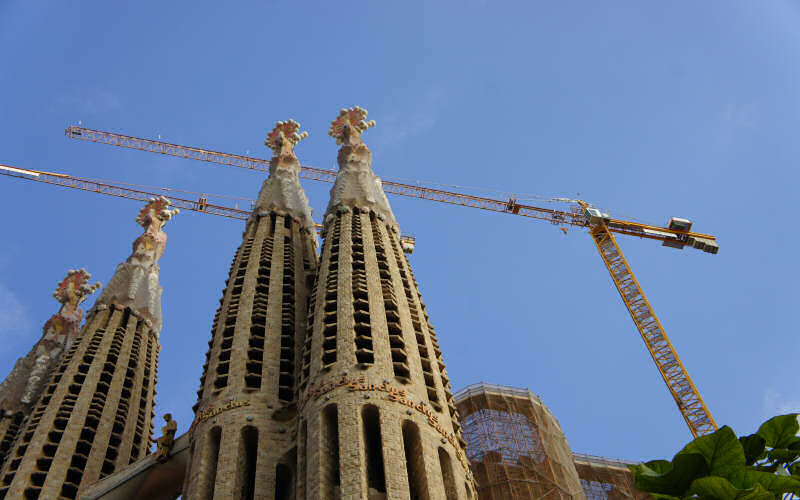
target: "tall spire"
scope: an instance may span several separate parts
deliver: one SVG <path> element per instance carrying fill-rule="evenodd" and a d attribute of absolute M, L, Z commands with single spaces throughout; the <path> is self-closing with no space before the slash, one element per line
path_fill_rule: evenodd
<path fill-rule="evenodd" d="M 298 400 L 297 478 L 298 498 L 349 499 L 403 498 L 464 500 L 476 498 L 444 361 L 410 266 L 400 247 L 398 227 L 379 181 L 371 169 L 371 154 L 360 135 L 375 123 L 366 121 L 367 111 L 356 107 L 342 110 L 329 131 L 341 146 L 338 155 L 339 169 L 326 214 L 319 268 L 309 299 L 307 335 L 303 347 Z"/>
<path fill-rule="evenodd" d="M 252 217 L 248 220 L 242 243 L 234 258 L 219 307 L 214 319 L 191 432 L 191 444 L 183 494 L 184 498 L 293 498 L 291 475 L 296 463 L 296 377 L 300 368 L 300 356 L 307 328 L 306 313 L 310 286 L 317 269 L 316 240 L 309 205 L 298 179 L 300 164 L 292 149 L 307 135 L 296 121 L 277 122 L 264 143 L 274 151 L 270 164 L 270 177 L 264 182 Z"/>
<path fill-rule="evenodd" d="M 352 108 L 340 110 L 339 116 L 330 124 L 329 135 L 336 139 L 337 144 L 342 145 L 338 152 L 337 161 L 340 169 L 333 187 L 326 215 L 326 222 L 339 206 L 360 207 L 374 211 L 393 225 L 397 224 L 380 180 L 371 169 L 372 161 L 372 153 L 362 140 L 361 134 L 376 124 L 374 120 L 366 121 L 367 110 L 356 106 Z"/>
<path fill-rule="evenodd" d="M 85 323 L 53 369 L 53 374 L 42 384 L 41 395 L 34 404 L 0 471 L 0 498 L 78 498 L 82 488 L 143 457 L 150 447 L 159 349 L 158 333 L 161 327 L 161 287 L 158 281 L 158 261 L 163 254 L 166 240 L 162 227 L 178 211 L 169 209 L 170 202 L 164 197 L 150 200 L 138 214 L 136 220 L 145 230 L 134 242 L 132 254 L 120 265 L 88 314 Z M 75 308 L 87 291 L 88 274 L 81 276 L 74 273 L 56 291 L 56 297 L 65 302 L 61 313 L 80 318 Z"/>
<path fill-rule="evenodd" d="M 119 264 L 109 283 L 103 290 L 97 301 L 97 305 L 114 305 L 131 308 L 152 324 L 154 333 L 160 332 L 162 324 L 161 311 L 161 295 L 163 290 L 158 281 L 159 269 L 158 262 L 164 252 L 167 236 L 162 229 L 167 222 L 178 213 L 178 209 L 169 209 L 171 203 L 165 196 L 151 199 L 139 212 L 136 222 L 144 228 L 144 232 L 134 241 L 132 255 L 123 263 Z"/>
<path fill-rule="evenodd" d="M 261 216 L 271 211 L 282 212 L 299 221 L 302 227 L 310 229 L 314 226 L 311 209 L 307 197 L 299 182 L 300 163 L 294 152 L 294 148 L 299 142 L 308 136 L 308 132 L 299 132 L 300 124 L 291 119 L 284 122 L 279 120 L 273 129 L 268 133 L 265 143 L 273 152 L 273 156 L 270 161 L 270 176 L 263 184 L 256 203 L 255 216 Z"/>
<path fill-rule="evenodd" d="M 100 287 L 100 283 L 89 285 L 90 274 L 83 269 L 69 271 L 67 275 L 58 285 L 53 295 L 61 305 L 60 310 L 45 323 L 42 336 L 25 357 L 19 359 L 11 372 L 0 385 L 0 466 L 14 441 L 23 422 L 40 396 L 44 382 L 56 366 L 63 353 L 67 350 L 78 333 L 83 314 L 80 304 Z"/>

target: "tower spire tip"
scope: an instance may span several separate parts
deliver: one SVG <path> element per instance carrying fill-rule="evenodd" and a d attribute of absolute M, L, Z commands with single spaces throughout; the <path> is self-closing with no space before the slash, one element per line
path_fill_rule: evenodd
<path fill-rule="evenodd" d="M 353 144 L 362 143 L 361 134 L 368 129 L 376 125 L 374 120 L 365 120 L 368 114 L 367 110 L 358 106 L 341 109 L 337 118 L 331 124 L 328 134 L 336 139 L 337 144 Z"/>
<path fill-rule="evenodd" d="M 308 131 L 299 132 L 300 124 L 292 119 L 285 121 L 278 121 L 273 129 L 269 132 L 265 141 L 265 145 L 271 149 L 277 155 L 289 153 L 293 155 L 293 148 L 302 140 L 308 137 Z"/>

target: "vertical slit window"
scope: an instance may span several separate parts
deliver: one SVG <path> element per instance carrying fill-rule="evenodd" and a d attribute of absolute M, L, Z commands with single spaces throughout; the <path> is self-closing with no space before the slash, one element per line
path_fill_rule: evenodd
<path fill-rule="evenodd" d="M 321 455 L 322 469 L 322 491 L 324 500 L 334 500 L 339 498 L 340 490 L 340 468 L 338 414 L 336 405 L 329 405 L 322 411 L 322 451 Z"/>
<path fill-rule="evenodd" d="M 242 459 L 238 462 L 245 465 L 241 470 L 241 500 L 253 500 L 255 496 L 256 476 L 256 472 L 258 452 L 258 446 L 259 434 L 257 429 L 251 426 L 246 426 L 241 433 L 241 439 L 242 443 L 241 447 L 242 455 Z"/>
<path fill-rule="evenodd" d="M 275 493 L 274 500 L 290 500 L 292 497 L 292 487 L 293 485 L 291 468 L 285 464 L 279 464 L 276 466 Z"/>
<path fill-rule="evenodd" d="M 353 318 L 355 333 L 355 349 L 357 362 L 362 370 L 374 364 L 374 356 L 368 297 L 368 291 L 366 275 L 364 247 L 360 212 L 356 208 L 353 212 L 351 223 L 352 247 L 352 260 L 351 269 L 353 302 Z"/>
<path fill-rule="evenodd" d="M 422 445 L 419 430 L 416 424 L 407 420 L 403 422 L 402 433 L 410 496 L 410 500 L 430 500 L 428 492 L 427 478 L 425 468 Z"/>
<path fill-rule="evenodd" d="M 284 239 L 283 274 L 281 314 L 280 349 L 280 357 L 278 383 L 278 399 L 285 403 L 291 402 L 294 398 L 295 333 L 295 307 L 296 303 L 294 267 L 295 255 L 290 231 Z M 291 219 L 287 217 L 286 224 L 291 228 Z"/>
<path fill-rule="evenodd" d="M 441 472 L 443 480 L 443 484 L 445 492 L 446 500 L 458 500 L 458 496 L 456 490 L 456 485 L 450 457 L 446 450 L 439 446 L 438 451 L 438 455 Z"/>
<path fill-rule="evenodd" d="M 379 416 L 379 411 L 377 407 L 373 405 L 365 405 L 362 410 L 362 415 L 363 435 L 365 446 L 367 481 L 368 488 L 384 494 L 386 493 L 385 472 L 382 445 L 382 437 Z"/>
<path fill-rule="evenodd" d="M 330 253 L 325 288 L 325 304 L 322 311 L 323 319 L 322 333 L 323 337 L 322 354 L 322 368 L 326 370 L 331 369 L 337 358 L 337 310 L 338 288 L 338 270 L 339 248 L 341 229 L 341 215 L 337 215 L 330 239 Z"/>
<path fill-rule="evenodd" d="M 201 497 L 206 500 L 214 500 L 216 478 L 221 438 L 221 427 L 215 427 L 210 430 L 206 444 L 205 469 L 204 473 L 201 477 L 203 483 L 200 489 Z"/>

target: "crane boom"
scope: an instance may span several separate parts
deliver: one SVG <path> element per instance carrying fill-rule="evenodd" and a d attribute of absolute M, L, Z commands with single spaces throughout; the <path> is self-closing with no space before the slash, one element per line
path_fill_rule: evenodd
<path fill-rule="evenodd" d="M 717 429 L 717 425 L 685 368 L 627 262 L 614 237 L 605 224 L 601 223 L 593 227 L 590 233 L 623 301 L 664 381 L 690 429 L 694 437 L 712 432 Z"/>
<path fill-rule="evenodd" d="M 570 210 L 556 210 L 517 203 L 515 198 L 501 200 L 386 180 L 382 186 L 387 193 L 512 214 L 547 221 L 563 227 L 576 226 L 588 229 L 624 303 L 661 375 L 694 437 L 717 430 L 716 424 L 649 303 L 617 243 L 613 233 L 622 234 L 660 241 L 666 246 L 676 248 L 693 247 L 715 255 L 719 249 L 714 236 L 690 231 L 691 225 L 670 224 L 668 228 L 612 218 L 580 200 L 559 200 L 573 203 Z M 80 127 L 70 126 L 65 131 L 66 137 L 87 141 L 256 170 L 269 171 L 269 164 L 267 160 L 219 152 Z M 335 181 L 336 171 L 301 166 L 300 177 L 308 179 L 329 182 Z"/>
<path fill-rule="evenodd" d="M 547 221 L 557 225 L 589 228 L 591 225 L 580 211 L 552 209 L 517 203 L 514 198 L 502 200 L 416 185 L 384 180 L 382 184 L 386 193 L 511 214 Z M 269 171 L 269 160 L 214 151 L 195 147 L 179 145 L 165 142 L 69 125 L 64 134 L 69 138 L 173 156 L 259 171 Z M 618 219 L 608 219 L 607 224 L 610 232 L 667 242 L 677 239 L 710 242 L 705 251 L 715 253 L 715 236 L 699 233 L 683 231 Z M 336 171 L 301 165 L 300 178 L 334 183 L 336 176 Z"/>
<path fill-rule="evenodd" d="M 136 200 L 146 201 L 153 197 L 163 196 L 162 194 L 154 193 L 123 186 L 57 173 L 18 168 L 0 164 L 0 175 L 35 181 L 102 194 Z M 245 220 L 250 216 L 251 212 L 235 208 L 207 203 L 204 199 L 189 200 L 170 195 L 167 198 L 178 208 L 211 214 L 234 219 Z"/>
<path fill-rule="evenodd" d="M 174 196 L 134 189 L 113 183 L 109 181 L 105 182 L 94 179 L 76 177 L 65 174 L 18 168 L 0 164 L 0 175 L 40 182 L 101 194 L 135 200 L 146 201 L 153 197 L 164 196 L 170 200 L 173 206 L 187 210 L 239 220 L 247 220 L 252 212 L 233 207 L 228 207 L 209 203 L 205 197 L 201 195 L 197 200 L 190 200 Z M 415 236 L 407 234 L 400 234 L 401 247 L 405 253 L 413 253 L 416 242 Z M 322 228 L 321 224 L 315 223 L 315 229 L 319 232 Z"/>

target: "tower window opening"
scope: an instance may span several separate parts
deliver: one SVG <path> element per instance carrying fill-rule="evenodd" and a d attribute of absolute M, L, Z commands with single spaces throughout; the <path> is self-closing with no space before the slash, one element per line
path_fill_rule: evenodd
<path fill-rule="evenodd" d="M 205 473 L 200 476 L 203 483 L 200 489 L 201 497 L 208 500 L 212 500 L 214 495 L 221 437 L 221 428 L 217 426 L 211 429 L 208 436 L 207 441 L 205 457 Z"/>
<path fill-rule="evenodd" d="M 241 462 L 244 466 L 241 471 L 241 498 L 244 500 L 253 500 L 255 496 L 256 478 L 256 471 L 258 451 L 258 444 L 259 434 L 257 429 L 251 426 L 246 426 L 241 433 L 241 439 L 242 443 L 241 448 L 242 458 Z"/>
<path fill-rule="evenodd" d="M 362 411 L 362 419 L 365 448 L 367 483 L 368 487 L 382 493 L 386 493 L 385 472 L 382 445 L 382 437 L 379 416 L 379 411 L 377 407 L 373 405 L 365 405 Z"/>
<path fill-rule="evenodd" d="M 416 424 L 407 420 L 402 424 L 402 432 L 405 457 L 410 495 L 410 500 L 430 500 L 428 489 L 420 432 Z"/>
<path fill-rule="evenodd" d="M 276 467 L 275 492 L 275 500 L 290 500 L 292 497 L 293 481 L 291 468 L 285 464 L 278 464 Z"/>
<path fill-rule="evenodd" d="M 456 490 L 456 484 L 450 457 L 446 450 L 439 446 L 438 450 L 438 454 L 440 466 L 446 498 L 448 500 L 458 500 L 458 496 Z"/>
<path fill-rule="evenodd" d="M 323 475 L 322 480 L 322 485 L 323 499 L 328 500 L 339 499 L 340 472 L 339 434 L 337 406 L 333 404 L 325 407 L 322 413 L 322 451 L 321 458 Z"/>

